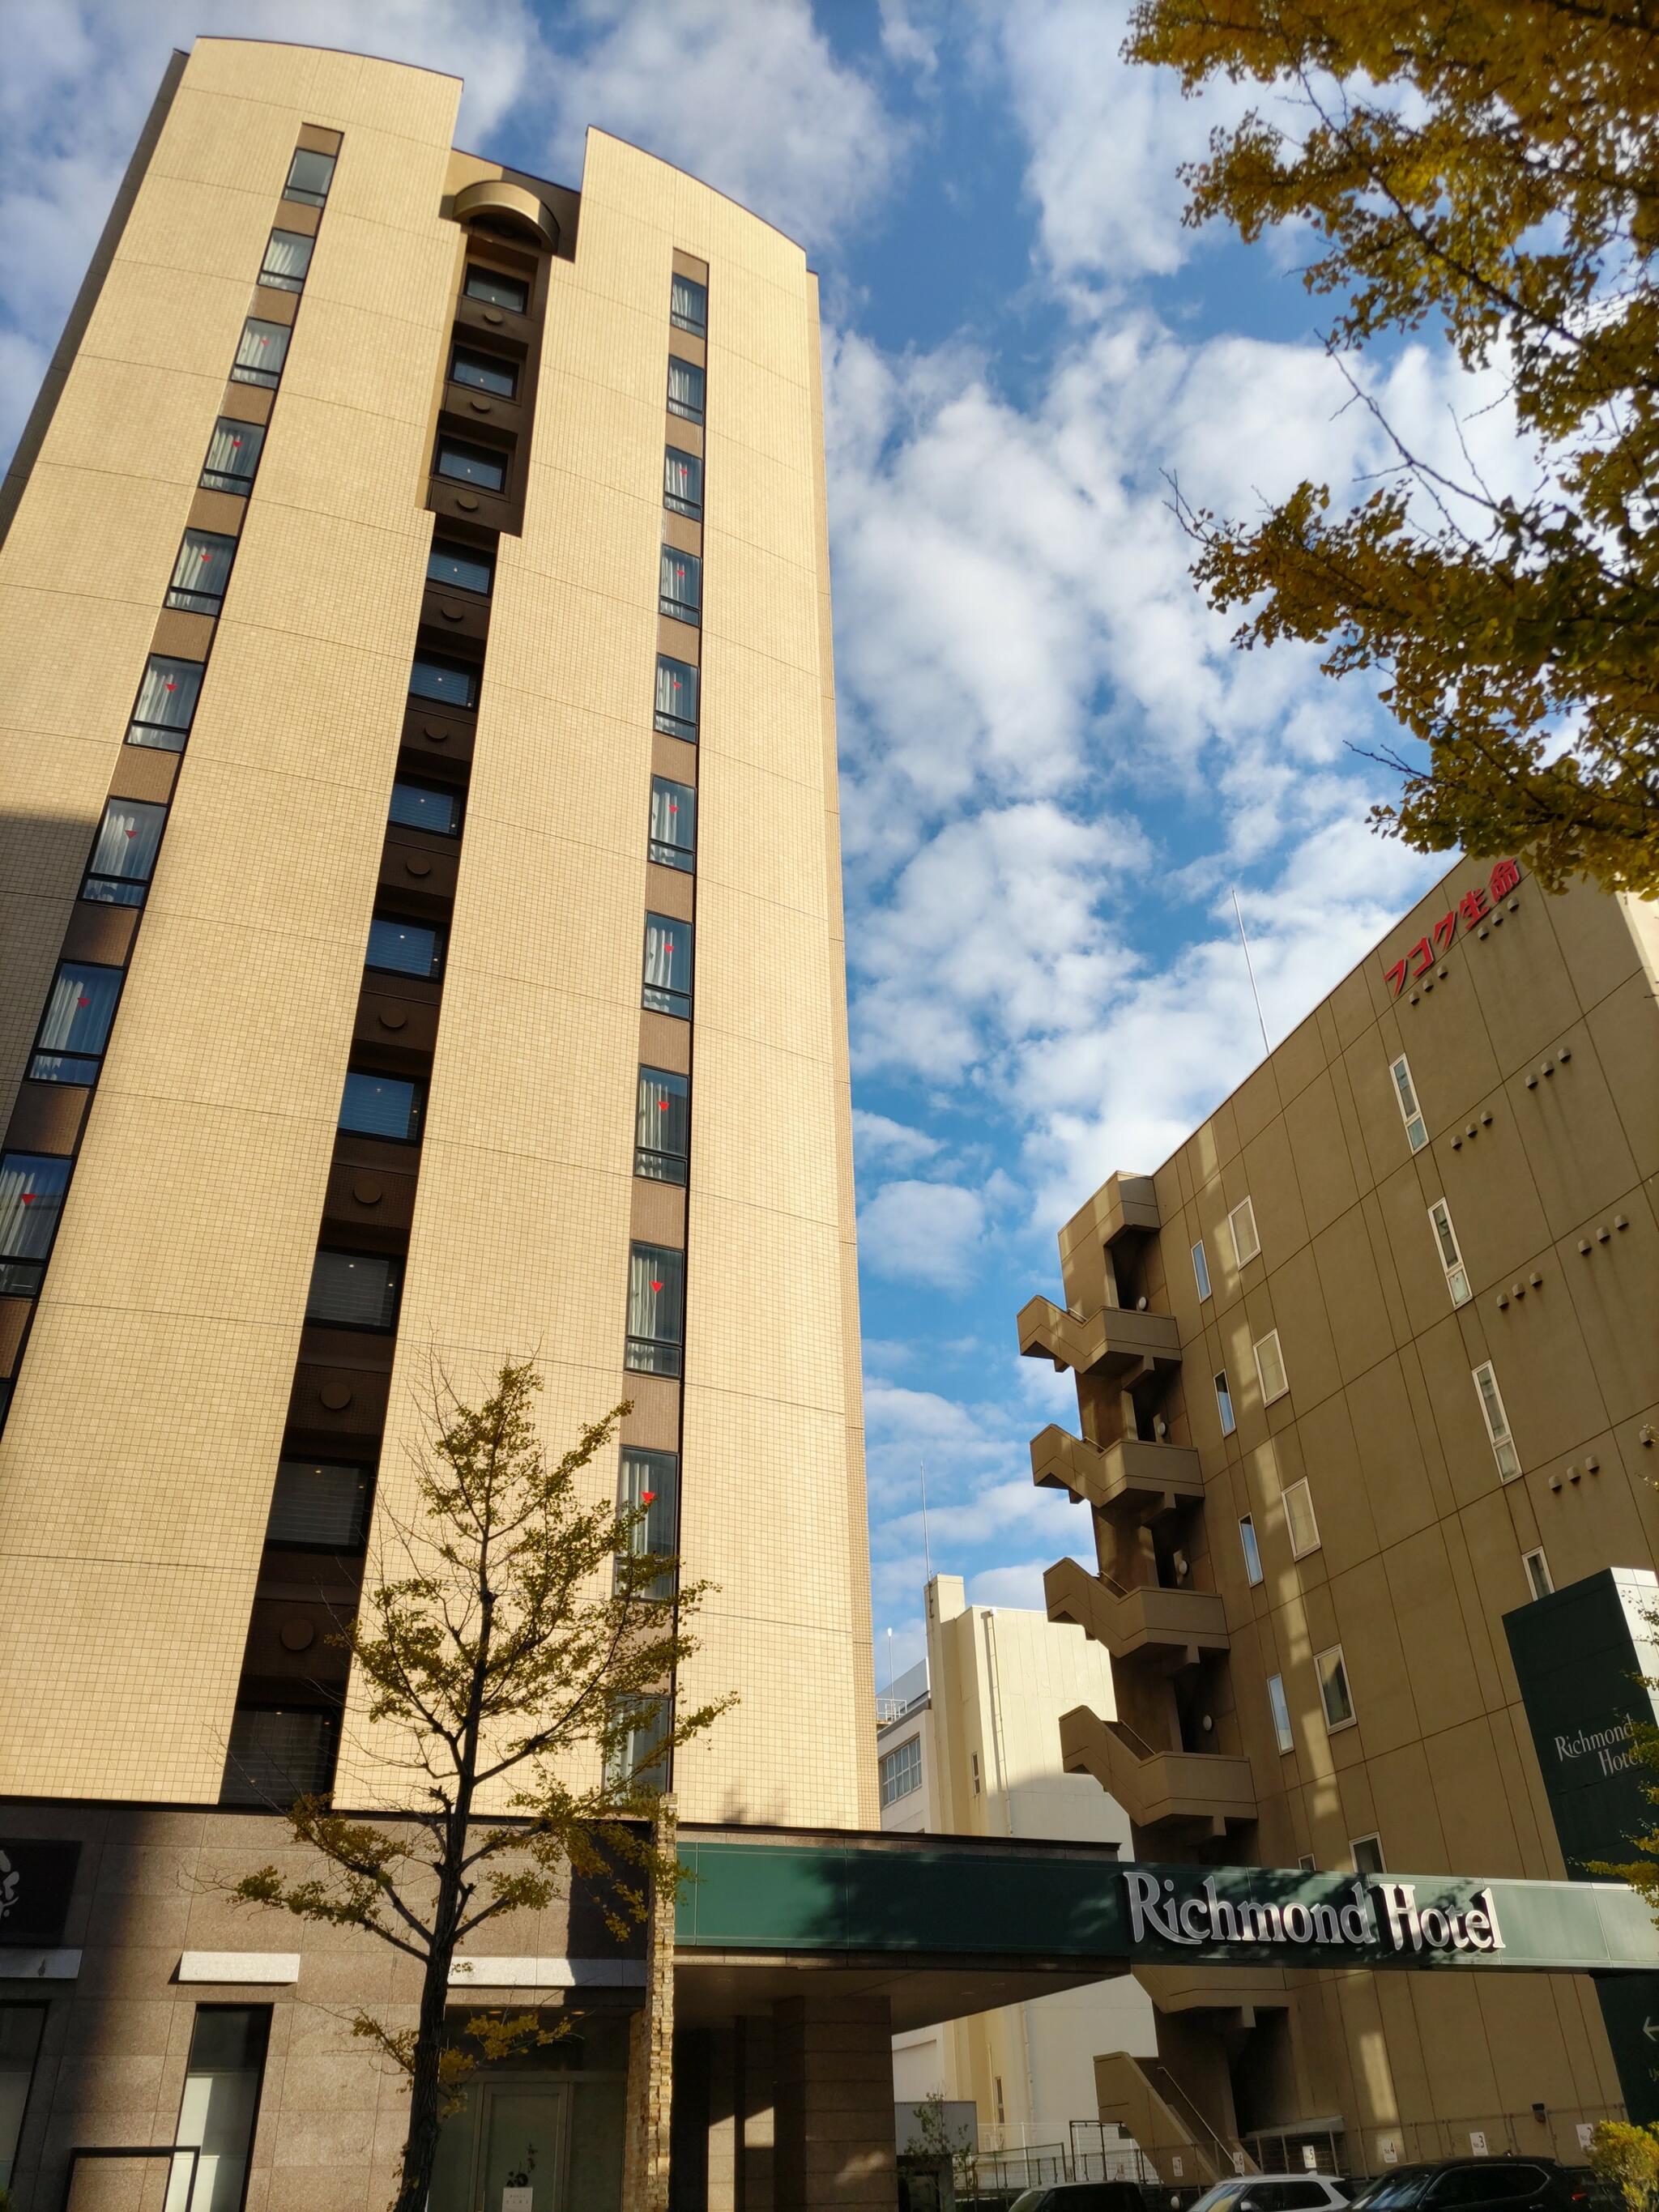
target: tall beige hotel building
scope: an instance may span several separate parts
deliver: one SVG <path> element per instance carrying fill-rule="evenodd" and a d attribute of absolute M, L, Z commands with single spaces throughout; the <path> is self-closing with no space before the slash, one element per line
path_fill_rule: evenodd
<path fill-rule="evenodd" d="M 656 1535 L 717 1588 L 682 1695 L 742 1698 L 673 1777 L 686 1821 L 877 1829 L 817 289 L 799 246 L 720 193 L 596 129 L 577 192 L 456 149 L 457 79 L 332 50 L 204 38 L 169 67 L 5 486 L 2 520 L 5 1144 L 0 1194 L 0 2175 L 21 2206 L 157 2204 L 252 2207 L 383 2204 L 400 2100 L 331 2014 L 387 1970 L 303 1952 L 298 1923 L 235 1915 L 204 1889 L 204 1866 L 258 1862 L 276 1832 L 255 1812 L 287 1784 L 373 1807 L 386 1784 L 354 1743 L 354 1689 L 325 1633 L 372 1554 L 376 1514 L 407 1498 L 429 1361 L 474 1394 L 509 1352 L 538 1358 L 550 1444 L 627 1396 L 621 1454 L 595 1480 L 653 1498 Z M 617 2038 L 586 2038 L 559 2187 L 514 2199 L 508 2099 L 433 2196 L 435 2207 L 617 2203 L 605 2100 L 620 2094 Z M 193 2195 L 185 2164 L 90 2154 L 179 2142 L 200 2154 Z M 886 2020 L 868 2043 L 891 2121 Z"/>

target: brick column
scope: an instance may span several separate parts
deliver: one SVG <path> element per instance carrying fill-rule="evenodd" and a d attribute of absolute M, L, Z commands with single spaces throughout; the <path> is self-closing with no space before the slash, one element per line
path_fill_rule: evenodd
<path fill-rule="evenodd" d="M 775 2163 L 776 2212 L 842 2212 L 842 2208 L 871 2208 L 871 2212 L 896 2212 L 897 2201 L 890 2008 L 885 1998 L 807 1996 L 781 2001 L 773 2007 L 776 2130 Z"/>
<path fill-rule="evenodd" d="M 674 2022 L 674 1909 L 652 1902 L 647 1929 L 647 1982 L 644 2004 L 633 2018 L 629 2039 L 623 2197 L 630 2212 L 667 2212 L 672 2102 L 672 2059 Z M 663 1797 L 656 1835 L 659 1849 L 674 1849 L 676 1815 L 672 1796 Z"/>

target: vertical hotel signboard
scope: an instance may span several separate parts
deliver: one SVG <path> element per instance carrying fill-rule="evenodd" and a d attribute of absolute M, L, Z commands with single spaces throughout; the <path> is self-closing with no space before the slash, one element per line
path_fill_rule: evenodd
<path fill-rule="evenodd" d="M 1568 1879 L 1589 1881 L 1588 1862 L 1630 1860 L 1632 1837 L 1653 1832 L 1659 1817 L 1644 1787 L 1656 1778 L 1632 1756 L 1632 1727 L 1659 1723 L 1659 1704 L 1644 1682 L 1659 1676 L 1659 1641 L 1653 1616 L 1659 1613 L 1659 1578 L 1647 1570 L 1613 1568 L 1586 1578 L 1506 1615 L 1504 1622 Z M 1659 1974 L 1638 1974 L 1601 1981 L 1597 1989 L 1630 2118 L 1644 2124 L 1659 2120 Z"/>

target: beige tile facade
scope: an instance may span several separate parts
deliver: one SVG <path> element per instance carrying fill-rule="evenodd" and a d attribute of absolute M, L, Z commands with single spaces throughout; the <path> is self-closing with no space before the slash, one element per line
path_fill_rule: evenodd
<path fill-rule="evenodd" d="M 1196 1450 L 1203 1502 L 1142 1517 L 1111 1504 L 1094 1515 L 1100 1571 L 1125 1589 L 1160 1583 L 1177 1611 L 1223 1601 L 1224 1652 L 1113 1651 L 1119 1711 L 1140 1741 L 1094 1740 L 1097 1770 L 1129 1805 L 1176 1752 L 1215 1757 L 1210 1802 L 1137 1830 L 1141 1856 L 1348 1868 L 1355 1839 L 1377 1836 L 1389 1869 L 1560 1878 L 1564 1874 L 1501 1624 L 1530 1595 L 1523 1555 L 1541 1547 L 1556 1589 L 1610 1565 L 1650 1566 L 1659 1528 L 1654 1441 L 1659 1419 L 1658 1030 L 1650 913 L 1583 886 L 1549 899 L 1528 878 L 1467 919 L 1458 902 L 1491 880 L 1491 865 L 1463 860 L 1149 1180 L 1109 1183 L 1060 1235 L 1066 1296 L 1079 1317 L 1145 1302 L 1176 1322 L 1180 1357 L 1157 1382 L 1108 1361 L 1078 1379 L 1085 1444 L 1139 1434 L 1175 1464 Z M 1619 2088 L 1589 1984 L 1509 1978 L 1431 1988 L 1409 1978 L 1292 1974 L 1278 2004 L 1221 2014 L 1180 1996 L 1159 2016 L 1162 2051 L 1223 2137 L 1337 2118 L 1353 2164 L 1465 2149 L 1471 2126 L 1500 2145 L 1577 2155 L 1575 2119 L 1614 2108 Z M 1506 1480 L 1484 1422 L 1474 1371 L 1491 1362 L 1519 1464 Z M 1315 1662 L 1340 1647 L 1355 1718 L 1328 1726 Z M 1471 1294 L 1455 1306 L 1429 1209 L 1447 1204 Z M 1423 1115 L 1423 1142 L 1413 1152 L 1390 1069 L 1403 1054 Z M 1265 1397 L 1255 1348 L 1276 1330 L 1289 1390 Z M 1317 1541 L 1294 1543 L 1285 1492 L 1306 1482 Z M 1249 1199 L 1261 1249 L 1240 1263 L 1229 1219 Z M 1267 1691 L 1282 1678 L 1293 1746 L 1279 1749 Z M 1027 1349 L 1043 1349 L 1066 1325 L 1026 1309 Z M 1155 1203 L 1156 1233 L 1124 1230 L 1126 1197 Z M 1249 1580 L 1238 1523 L 1249 1516 L 1263 1579 Z M 1224 1435 L 1212 1376 L 1225 1370 L 1237 1428 Z M 1191 1249 L 1201 1240 L 1212 1294 L 1200 1297 Z"/>

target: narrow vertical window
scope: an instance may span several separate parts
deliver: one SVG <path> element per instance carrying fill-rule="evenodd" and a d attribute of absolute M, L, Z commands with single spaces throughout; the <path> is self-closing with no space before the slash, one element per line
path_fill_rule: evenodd
<path fill-rule="evenodd" d="M 167 607 L 216 616 L 221 608 L 235 551 L 235 538 L 222 534 L 193 528 L 185 530 L 166 597 Z"/>
<path fill-rule="evenodd" d="M 28 1070 L 32 1080 L 79 1084 L 94 1082 L 107 1042 L 121 988 L 123 970 L 110 965 L 63 961 L 56 973 Z"/>
<path fill-rule="evenodd" d="M 321 207 L 326 201 L 336 163 L 337 155 L 307 149 L 297 149 L 293 155 L 283 196 L 304 204 Z"/>
<path fill-rule="evenodd" d="M 1217 1371 L 1212 1378 L 1223 1437 L 1233 1434 L 1237 1425 L 1228 1379 L 1224 1370 Z"/>
<path fill-rule="evenodd" d="M 1535 1601 L 1552 1594 L 1553 1587 L 1544 1550 L 1540 1548 L 1523 1553 L 1523 1565 L 1527 1576 L 1531 1599 Z"/>
<path fill-rule="evenodd" d="M 624 1445 L 622 1455 L 619 1504 L 624 1513 L 643 1510 L 644 1517 L 633 1527 L 631 1548 L 636 1556 L 653 1555 L 671 1563 L 638 1595 L 659 1601 L 672 1597 L 676 1578 L 672 1562 L 678 1551 L 678 1455 Z"/>
<path fill-rule="evenodd" d="M 1212 1287 L 1204 1243 L 1201 1238 L 1191 1247 L 1193 1269 L 1200 1302 L 1209 1299 L 1212 1295 Z"/>
<path fill-rule="evenodd" d="M 289 331 L 286 325 L 250 316 L 246 319 L 231 372 L 231 380 L 270 390 L 276 389 L 280 381 L 289 341 Z"/>
<path fill-rule="evenodd" d="M 702 562 L 698 556 L 665 544 L 661 549 L 659 569 L 659 613 L 695 625 L 701 621 Z"/>
<path fill-rule="evenodd" d="M 111 799 L 106 801 L 80 896 L 88 902 L 142 906 L 155 866 L 167 809 L 161 804 L 129 799 Z"/>
<path fill-rule="evenodd" d="M 58 1225 L 71 1164 L 67 1158 L 8 1152 L 0 1156 L 0 1292 L 33 1297 L 37 1292 Z"/>
<path fill-rule="evenodd" d="M 1391 1063 L 1391 1072 L 1396 1096 L 1411 1150 L 1414 1152 L 1427 1144 L 1426 1129 L 1407 1058 L 1402 1054 Z"/>
<path fill-rule="evenodd" d="M 1321 1547 L 1321 1540 L 1309 1482 L 1304 1478 L 1284 1490 L 1282 1500 L 1292 1555 L 1298 1559 Z"/>
<path fill-rule="evenodd" d="M 1282 1754 L 1293 1752 L 1295 1745 L 1290 1711 L 1281 1675 L 1274 1674 L 1268 1677 L 1267 1690 L 1278 1751 Z"/>
<path fill-rule="evenodd" d="M 668 365 L 667 405 L 669 411 L 685 419 L 699 422 L 704 420 L 705 373 L 700 366 L 671 355 Z"/>
<path fill-rule="evenodd" d="M 630 1253 L 626 1366 L 632 1370 L 678 1376 L 682 1372 L 684 1310 L 684 1254 L 678 1249 L 635 1243 Z"/>
<path fill-rule="evenodd" d="M 249 491 L 258 468 L 265 433 L 262 425 L 222 417 L 216 424 L 200 478 L 202 487 L 245 496 Z"/>
<path fill-rule="evenodd" d="M 201 2006 L 197 2011 L 181 2105 L 174 2145 L 198 2149 L 193 2168 L 188 2158 L 173 2162 L 165 2212 L 239 2212 L 243 2203 L 264 2066 L 270 2012 L 264 2007 Z"/>
<path fill-rule="evenodd" d="M 1275 1328 L 1252 1346 L 1264 1403 L 1271 1403 L 1287 1394 L 1289 1386 L 1278 1332 Z"/>
<path fill-rule="evenodd" d="M 691 1012 L 693 934 L 690 923 L 651 913 L 646 917 L 642 1004 L 645 1008 L 689 1019 Z"/>
<path fill-rule="evenodd" d="M 1439 1199 L 1428 1209 L 1437 1250 L 1443 1268 L 1451 1300 L 1455 1307 L 1468 1302 L 1471 1295 L 1468 1277 L 1446 1201 Z"/>
<path fill-rule="evenodd" d="M 1501 1479 L 1506 1481 L 1518 1476 L 1522 1469 L 1492 1364 L 1488 1361 L 1472 1371 L 1486 1425 Z"/>
<path fill-rule="evenodd" d="M 689 1080 L 684 1075 L 643 1066 L 639 1070 L 635 1174 L 647 1179 L 684 1183 L 687 1181 L 689 1150 Z"/>
<path fill-rule="evenodd" d="M 695 867 L 696 828 L 696 793 L 693 787 L 661 776 L 653 776 L 650 808 L 649 856 L 652 860 L 688 872 Z"/>
<path fill-rule="evenodd" d="M 1354 1871 L 1364 1877 L 1379 1877 L 1386 1869 L 1379 1834 L 1370 1833 L 1351 1840 L 1350 1847 Z"/>
<path fill-rule="evenodd" d="M 1237 1267 L 1241 1268 L 1260 1253 L 1261 1248 L 1255 1218 L 1252 1200 L 1248 1196 L 1229 1212 L 1228 1219 Z"/>
<path fill-rule="evenodd" d="M 665 450 L 664 505 L 667 509 L 693 520 L 700 520 L 702 514 L 702 459 L 671 447 Z"/>
<path fill-rule="evenodd" d="M 1316 1655 L 1315 1663 L 1328 1729 L 1334 1731 L 1354 1723 L 1356 1717 L 1341 1645 L 1337 1645 Z"/>
<path fill-rule="evenodd" d="M 675 271 L 672 277 L 671 294 L 671 321 L 675 326 L 698 335 L 706 335 L 708 290 L 703 283 Z"/>
<path fill-rule="evenodd" d="M 604 1751 L 605 1787 L 616 1796 L 623 1798 L 658 1796 L 669 1787 L 669 1761 L 666 1742 L 672 1729 L 672 1705 L 667 1696 L 619 1699 L 611 1710 Z"/>
<path fill-rule="evenodd" d="M 307 235 L 276 228 L 270 234 L 259 274 L 259 283 L 266 288 L 296 293 L 302 290 L 313 255 L 314 240 Z"/>
<path fill-rule="evenodd" d="M 149 659 L 126 734 L 127 744 L 175 752 L 183 750 L 193 718 L 204 671 L 204 663 L 151 653 Z"/>
<path fill-rule="evenodd" d="M 1259 1585 L 1265 1580 L 1256 1534 L 1251 1515 L 1242 1516 L 1238 1523 L 1241 1546 L 1248 1583 L 1252 1586 Z"/>
<path fill-rule="evenodd" d="M 658 731 L 695 742 L 698 726 L 698 671 L 695 666 L 660 654 L 657 661 L 654 726 Z"/>

